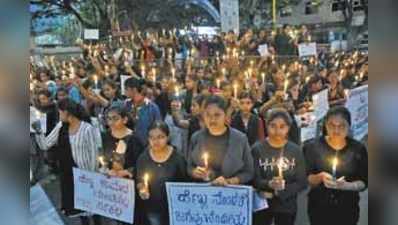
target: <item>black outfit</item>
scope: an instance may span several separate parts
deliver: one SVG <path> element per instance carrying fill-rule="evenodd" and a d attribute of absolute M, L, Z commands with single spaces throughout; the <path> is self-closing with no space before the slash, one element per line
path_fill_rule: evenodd
<path fill-rule="evenodd" d="M 364 145 L 354 139 L 348 138 L 346 147 L 339 151 L 335 151 L 329 146 L 324 137 L 320 137 L 309 141 L 304 145 L 304 152 L 306 160 L 308 174 L 316 174 L 324 171 L 332 174 L 331 158 L 338 157 L 339 163 L 336 172 L 336 177 L 339 178 L 345 176 L 346 181 L 351 182 L 361 180 L 367 185 L 368 181 L 368 156 L 367 151 Z M 308 203 L 308 214 L 312 225 L 330 225 L 334 224 L 345 225 L 356 225 L 359 219 L 359 202 L 360 198 L 358 192 L 329 189 L 322 184 L 312 188 L 309 194 Z"/>
<path fill-rule="evenodd" d="M 60 170 L 61 204 L 61 208 L 65 211 L 66 215 L 75 213 L 79 211 L 74 208 L 74 188 L 73 171 L 73 167 L 77 167 L 76 163 L 75 163 L 72 155 L 72 151 L 69 139 L 69 135 L 68 131 L 69 125 L 64 123 L 61 129 L 59 134 L 58 145 L 58 149 L 56 150 L 59 161 Z"/>
<path fill-rule="evenodd" d="M 155 162 L 150 155 L 149 149 L 142 153 L 137 162 L 137 177 L 138 183 L 143 183 L 142 179 L 145 173 L 151 174 L 151 178 L 149 182 L 149 187 L 150 199 L 142 201 L 144 210 L 146 215 L 151 214 L 155 214 L 160 215 L 162 225 L 169 225 L 169 217 L 167 197 L 166 186 L 166 182 L 183 182 L 187 180 L 186 167 L 186 163 L 183 157 L 174 149 L 170 156 L 165 162 L 161 163 Z"/>
<path fill-rule="evenodd" d="M 184 98 L 184 108 L 185 112 L 189 114 L 191 113 L 191 109 L 193 96 L 193 92 L 192 90 L 188 90 L 187 89 L 186 94 Z"/>
<path fill-rule="evenodd" d="M 169 111 L 170 113 L 171 107 L 171 102 L 167 93 L 162 91 L 160 95 L 156 97 L 155 101 L 154 101 L 159 108 L 162 118 L 163 120 L 166 116 Z"/>
<path fill-rule="evenodd" d="M 299 146 L 290 141 L 281 149 L 277 149 L 273 147 L 266 141 L 258 142 L 252 147 L 252 152 L 255 170 L 254 187 L 261 192 L 267 192 L 274 193 L 274 197 L 272 199 L 268 199 L 269 208 L 254 214 L 254 225 L 258 225 L 271 224 L 274 219 L 276 225 L 293 225 L 295 220 L 297 209 L 297 195 L 306 188 L 307 184 L 305 169 L 306 167 L 304 157 Z M 275 194 L 273 189 L 268 186 L 269 181 L 279 175 L 278 164 L 280 159 L 283 159 L 283 177 L 286 183 L 285 190 L 279 192 Z"/>
<path fill-rule="evenodd" d="M 260 139 L 260 128 L 262 121 L 257 115 L 251 114 L 251 115 L 248 122 L 247 127 L 245 125 L 243 121 L 241 112 L 239 112 L 235 114 L 235 115 L 232 119 L 231 123 L 231 127 L 232 127 L 246 134 L 246 135 L 248 139 L 250 147 L 251 146 L 257 141 Z"/>
<path fill-rule="evenodd" d="M 104 141 L 105 157 L 108 159 L 122 159 L 123 169 L 130 170 L 135 178 L 136 172 L 136 167 L 138 158 L 144 150 L 144 147 L 139 138 L 132 134 L 128 135 L 121 139 L 118 139 L 107 133 L 107 136 L 103 139 Z M 138 190 L 135 190 L 136 195 L 135 200 L 136 205 L 134 213 L 134 224 L 145 224 L 145 217 L 143 216 L 143 212 L 142 208 L 143 202 L 138 195 Z M 126 144 L 126 151 L 124 154 L 120 154 L 113 152 L 116 148 L 118 143 L 122 139 Z M 117 155 L 117 157 L 114 156 Z"/>
<path fill-rule="evenodd" d="M 195 116 L 191 118 L 189 123 L 188 132 L 188 143 L 189 143 L 192 136 L 195 132 L 200 130 L 201 128 L 200 124 L 200 120 L 198 116 Z"/>
<path fill-rule="evenodd" d="M 50 105 L 38 108 L 41 112 L 46 114 L 46 131 L 45 136 L 49 135 L 58 122 L 59 120 L 58 110 L 56 104 L 52 103 Z M 59 160 L 57 156 L 57 151 L 53 151 L 56 147 L 57 146 L 53 147 L 48 151 L 44 152 L 45 158 L 46 158 L 46 162 L 50 167 L 53 173 L 58 173 L 58 162 Z"/>

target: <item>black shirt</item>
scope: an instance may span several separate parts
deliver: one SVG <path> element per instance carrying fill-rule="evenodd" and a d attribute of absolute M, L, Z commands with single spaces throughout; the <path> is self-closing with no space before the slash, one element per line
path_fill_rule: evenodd
<path fill-rule="evenodd" d="M 338 166 L 336 172 L 336 177 L 339 178 L 345 176 L 346 181 L 351 182 L 359 180 L 365 182 L 366 186 L 368 182 L 368 154 L 365 146 L 359 142 L 351 138 L 347 138 L 347 145 L 341 150 L 337 152 L 329 146 L 324 137 L 319 137 L 321 138 L 314 139 L 304 144 L 304 152 L 306 160 L 307 170 L 307 175 L 316 174 L 324 171 L 332 174 L 332 161 L 334 157 L 338 157 Z M 309 194 L 309 204 L 313 204 L 317 206 L 338 205 L 346 207 L 357 207 L 359 203 L 359 192 L 335 190 L 326 188 L 323 184 L 319 185 L 319 186 L 312 188 Z"/>
<path fill-rule="evenodd" d="M 183 182 L 187 180 L 186 167 L 186 161 L 175 149 L 170 156 L 165 162 L 161 163 L 155 162 L 152 158 L 148 149 L 142 153 L 137 162 L 137 183 L 143 183 L 143 178 L 146 173 L 150 174 L 149 185 L 150 199 L 143 201 L 146 211 L 160 213 L 163 215 L 168 215 L 166 184 L 166 182 Z"/>
<path fill-rule="evenodd" d="M 255 144 L 252 149 L 252 153 L 254 162 L 255 174 L 254 185 L 257 190 L 268 192 L 275 192 L 268 186 L 268 182 L 275 177 L 279 176 L 278 163 L 280 159 L 283 159 L 283 177 L 286 183 L 285 190 L 278 193 L 279 194 L 269 201 L 271 209 L 276 212 L 295 213 L 297 210 L 297 194 L 305 189 L 307 185 L 307 181 L 305 171 L 306 166 L 305 165 L 304 157 L 299 146 L 290 141 L 281 149 L 274 148 L 268 143 L 268 139 Z"/>
<path fill-rule="evenodd" d="M 213 170 L 215 178 L 216 177 L 218 177 L 221 173 L 221 171 L 224 159 L 228 148 L 229 130 L 227 129 L 225 133 L 219 136 L 215 136 L 213 135 L 207 130 L 205 139 L 205 143 L 203 143 L 201 147 L 205 149 L 202 151 L 204 151 L 208 152 L 209 156 L 209 167 Z"/>

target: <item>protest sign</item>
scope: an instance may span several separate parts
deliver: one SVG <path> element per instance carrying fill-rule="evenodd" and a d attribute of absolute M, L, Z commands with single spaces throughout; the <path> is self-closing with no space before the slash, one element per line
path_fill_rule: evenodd
<path fill-rule="evenodd" d="M 84 39 L 87 40 L 98 40 L 99 38 L 99 30 L 97 29 L 85 29 L 84 32 Z"/>
<path fill-rule="evenodd" d="M 311 42 L 313 43 L 303 43 L 299 44 L 298 51 L 299 49 L 299 56 L 301 57 L 312 56 L 316 56 L 317 54 L 317 46 L 315 42 Z"/>
<path fill-rule="evenodd" d="M 170 214 L 170 225 L 195 225 L 199 224 L 204 225 L 223 225 L 227 224 L 236 225 L 252 225 L 253 198 L 253 192 L 252 187 L 246 186 L 238 186 L 216 187 L 209 184 L 183 183 L 166 183 L 167 194 Z"/>
<path fill-rule="evenodd" d="M 328 90 L 329 89 L 324 89 L 326 90 L 321 91 L 318 93 L 313 95 L 312 98 L 314 110 L 314 113 L 317 120 L 319 120 L 323 118 L 327 113 L 329 109 Z"/>
<path fill-rule="evenodd" d="M 121 75 L 120 77 L 121 93 L 123 95 L 125 95 L 125 84 L 124 86 L 125 81 L 129 78 L 131 78 L 131 76 L 127 75 Z"/>
<path fill-rule="evenodd" d="M 348 99 L 346 103 L 346 107 L 347 107 L 351 114 L 351 118 L 352 122 L 351 128 L 354 139 L 360 140 L 368 134 L 368 85 L 365 85 L 352 90 L 349 92 Z"/>
<path fill-rule="evenodd" d="M 75 208 L 107 217 L 128 223 L 133 223 L 135 200 L 135 196 L 134 181 L 132 180 L 117 178 L 109 178 L 102 174 L 87 171 L 76 168 L 73 168 L 74 179 L 75 197 L 74 201 L 75 203 Z"/>
<path fill-rule="evenodd" d="M 262 57 L 268 56 L 269 55 L 268 46 L 267 44 L 262 44 L 264 45 L 259 45 L 258 50 L 258 51 Z"/>
<path fill-rule="evenodd" d="M 234 34 L 239 34 L 239 1 L 237 0 L 221 0 L 220 3 L 221 24 L 221 28 L 223 32 L 227 32 L 231 30 L 232 30 L 236 33 Z"/>
<path fill-rule="evenodd" d="M 30 188 L 30 221 L 29 221 L 31 225 L 62 225 L 64 224 L 62 220 L 58 214 L 55 208 L 47 196 L 40 184 L 38 184 Z"/>

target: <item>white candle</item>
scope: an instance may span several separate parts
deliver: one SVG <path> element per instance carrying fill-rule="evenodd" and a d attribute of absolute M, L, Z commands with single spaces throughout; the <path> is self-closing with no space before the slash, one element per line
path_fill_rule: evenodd
<path fill-rule="evenodd" d="M 97 75 L 94 75 L 93 77 L 95 85 L 95 89 L 98 89 L 98 79 Z"/>
<path fill-rule="evenodd" d="M 141 74 L 143 79 L 145 79 L 145 67 L 143 64 L 141 67 Z"/>
<path fill-rule="evenodd" d="M 101 167 L 104 167 L 106 165 L 105 158 L 104 156 L 99 156 L 98 159 L 99 163 L 100 161 Z"/>
<path fill-rule="evenodd" d="M 234 94 L 234 96 L 237 100 L 238 96 L 238 85 L 236 82 L 233 86 Z"/>
<path fill-rule="evenodd" d="M 207 170 L 209 167 L 209 156 L 207 152 L 203 154 L 203 158 L 204 166 Z"/>
<path fill-rule="evenodd" d="M 172 76 L 172 80 L 175 80 L 175 75 L 176 71 L 174 67 L 172 67 L 171 70 Z"/>
<path fill-rule="evenodd" d="M 221 85 L 221 83 L 220 79 L 216 79 L 216 83 L 217 89 L 220 89 Z"/>
<path fill-rule="evenodd" d="M 175 96 L 178 97 L 179 97 L 180 93 L 179 92 L 179 87 L 177 86 L 175 86 Z"/>
<path fill-rule="evenodd" d="M 283 177 L 283 170 L 282 161 L 280 158 L 279 162 L 280 161 L 278 164 L 278 177 L 282 179 L 283 179 L 284 175 Z"/>
<path fill-rule="evenodd" d="M 155 84 L 157 79 L 156 78 L 156 68 L 152 68 L 153 81 Z"/>
<path fill-rule="evenodd" d="M 262 84 L 265 84 L 265 73 L 261 73 L 261 78 Z"/>
<path fill-rule="evenodd" d="M 145 173 L 143 178 L 144 182 L 144 186 L 146 190 L 147 189 L 149 188 L 149 174 L 147 173 Z"/>
<path fill-rule="evenodd" d="M 332 170 L 333 176 L 334 181 L 336 179 L 336 175 L 338 163 L 338 160 L 336 156 L 333 160 Z"/>

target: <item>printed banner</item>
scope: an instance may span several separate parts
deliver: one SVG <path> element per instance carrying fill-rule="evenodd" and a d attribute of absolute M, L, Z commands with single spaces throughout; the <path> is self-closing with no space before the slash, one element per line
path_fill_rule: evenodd
<path fill-rule="evenodd" d="M 75 208 L 121 221 L 133 224 L 135 201 L 135 196 L 134 181 L 132 180 L 117 178 L 110 178 L 102 174 L 87 171 L 76 168 L 73 168 L 74 179 L 75 197 L 74 201 L 75 203 Z"/>
<path fill-rule="evenodd" d="M 224 225 L 228 224 L 251 225 L 252 223 L 253 201 L 253 191 L 252 187 L 246 186 L 238 186 L 216 187 L 209 184 L 185 183 L 166 183 L 167 192 L 170 215 L 170 225 L 195 225 L 199 224 L 204 225 Z"/>

